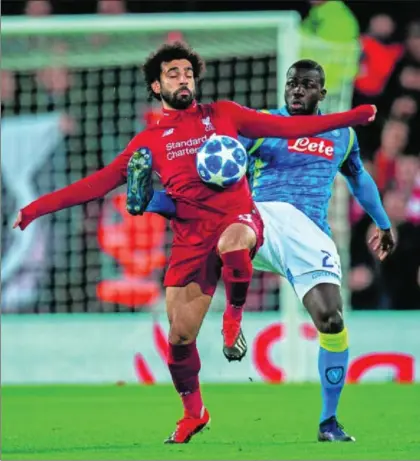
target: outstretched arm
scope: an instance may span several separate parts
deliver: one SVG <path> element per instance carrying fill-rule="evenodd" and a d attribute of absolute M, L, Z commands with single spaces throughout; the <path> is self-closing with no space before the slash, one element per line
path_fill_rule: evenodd
<path fill-rule="evenodd" d="M 110 164 L 98 171 L 78 181 L 54 192 L 45 194 L 22 209 L 20 211 L 13 227 L 19 226 L 23 230 L 34 220 L 44 215 L 77 205 L 91 201 L 102 197 L 112 190 L 123 184 L 126 180 L 125 171 L 129 156 L 123 153 L 119 156 Z"/>
<path fill-rule="evenodd" d="M 27 206 L 20 211 L 14 224 L 14 228 L 19 227 L 23 230 L 34 220 L 44 215 L 51 213 L 70 207 L 81 204 L 103 197 L 109 192 L 126 182 L 128 161 L 143 137 L 143 132 L 134 137 L 122 153 L 114 159 L 115 160 L 102 169 L 82 179 L 59 190 L 44 195 Z"/>
<path fill-rule="evenodd" d="M 372 105 L 363 105 L 349 111 L 345 112 L 319 116 L 306 116 L 280 117 L 251 109 L 245 107 L 230 101 L 221 101 L 217 103 L 218 109 L 230 115 L 234 121 L 238 130 L 241 135 L 252 138 L 269 137 L 296 138 L 315 135 L 323 132 L 345 127 L 358 125 L 367 123 L 375 119 L 376 107 Z"/>

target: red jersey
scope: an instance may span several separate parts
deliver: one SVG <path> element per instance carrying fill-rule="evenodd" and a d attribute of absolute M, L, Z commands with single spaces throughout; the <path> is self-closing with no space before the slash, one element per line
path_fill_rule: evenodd
<path fill-rule="evenodd" d="M 280 117 L 246 108 L 230 101 L 221 101 L 210 104 L 195 104 L 185 110 L 168 110 L 158 124 L 151 126 L 134 137 L 123 152 L 111 163 L 99 171 L 58 191 L 45 195 L 21 210 L 22 214 L 21 229 L 25 228 L 30 222 L 40 216 L 102 197 L 112 190 L 126 182 L 128 161 L 135 150 L 141 147 L 147 147 L 152 151 L 153 169 L 160 177 L 163 185 L 167 191 L 177 202 L 177 216 L 187 219 L 203 216 L 205 212 L 216 213 L 221 217 L 229 213 L 249 213 L 252 207 L 252 201 L 248 185 L 245 179 L 221 192 L 215 191 L 201 181 L 196 170 L 195 155 L 200 146 L 214 133 L 236 137 L 239 133 L 248 138 L 271 137 L 294 138 L 309 136 L 343 127 L 366 123 L 374 114 L 373 106 L 367 105 L 343 113 L 318 116 L 304 116 Z"/>
<path fill-rule="evenodd" d="M 129 156 L 135 151 L 142 147 L 148 147 L 152 153 L 152 169 L 157 173 L 166 191 L 177 203 L 177 217 L 183 219 L 212 218 L 210 214 L 215 214 L 214 219 L 219 219 L 226 215 L 248 213 L 252 210 L 252 201 L 250 189 L 246 178 L 224 190 L 215 190 L 204 183 L 199 177 L 196 167 L 196 154 L 199 149 L 213 134 L 226 135 L 237 138 L 239 129 L 238 122 L 226 109 L 226 102 L 208 104 L 193 104 L 190 108 L 180 111 L 164 110 L 164 115 L 158 123 L 139 134 L 131 141 L 124 152 Z"/>

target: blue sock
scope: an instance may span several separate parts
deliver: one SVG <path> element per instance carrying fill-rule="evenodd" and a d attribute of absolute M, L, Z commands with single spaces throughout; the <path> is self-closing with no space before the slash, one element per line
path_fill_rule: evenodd
<path fill-rule="evenodd" d="M 320 346 L 318 362 L 318 367 L 322 389 L 322 410 L 320 418 L 320 423 L 336 415 L 339 398 L 345 382 L 348 364 L 348 336 L 346 327 L 342 332 L 335 334 L 330 334 L 320 333 Z"/>
<path fill-rule="evenodd" d="M 149 212 L 153 212 L 159 214 L 164 217 L 169 219 L 176 216 L 176 207 L 175 203 L 171 197 L 164 191 L 154 191 L 152 198 L 147 207 L 145 211 Z"/>

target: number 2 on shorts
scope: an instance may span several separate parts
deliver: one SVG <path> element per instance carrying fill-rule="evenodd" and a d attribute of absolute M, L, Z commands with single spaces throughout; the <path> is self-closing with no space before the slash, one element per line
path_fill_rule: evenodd
<path fill-rule="evenodd" d="M 330 258 L 333 256 L 329 252 L 325 250 L 321 250 L 321 252 L 325 254 L 325 255 L 322 261 L 322 264 L 324 268 L 333 268 L 334 266 L 333 262 L 332 264 L 330 260 Z"/>

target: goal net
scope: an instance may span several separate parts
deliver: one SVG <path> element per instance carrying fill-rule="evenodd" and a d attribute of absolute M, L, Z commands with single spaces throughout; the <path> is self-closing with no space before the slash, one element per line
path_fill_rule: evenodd
<path fill-rule="evenodd" d="M 165 41 L 181 38 L 197 50 L 207 61 L 207 73 L 199 89 L 199 98 L 204 102 L 225 98 L 253 108 L 275 108 L 282 104 L 285 73 L 290 64 L 301 57 L 300 17 L 294 12 L 137 15 L 109 17 L 55 17 L 32 19 L 21 17 L 4 18 L 2 25 L 2 258 L 2 308 L 4 312 L 76 312 L 127 311 L 154 307 L 162 298 L 161 285 L 171 242 L 169 227 L 163 218 L 149 214 L 134 219 L 125 212 L 124 187 L 112 193 L 106 199 L 70 209 L 36 220 L 23 233 L 11 230 L 12 219 L 18 209 L 43 194 L 62 187 L 83 177 L 106 165 L 150 119 L 157 116 L 157 106 L 148 101 L 140 70 L 140 66 L 148 54 Z M 255 310 L 279 308 L 279 278 L 270 274 L 255 273 L 247 308 Z M 347 220 L 344 194 L 339 193 L 333 207 L 333 228 L 338 229 L 339 249 L 346 249 Z M 351 88 L 346 82 L 326 110 L 345 110 L 350 106 Z"/>

